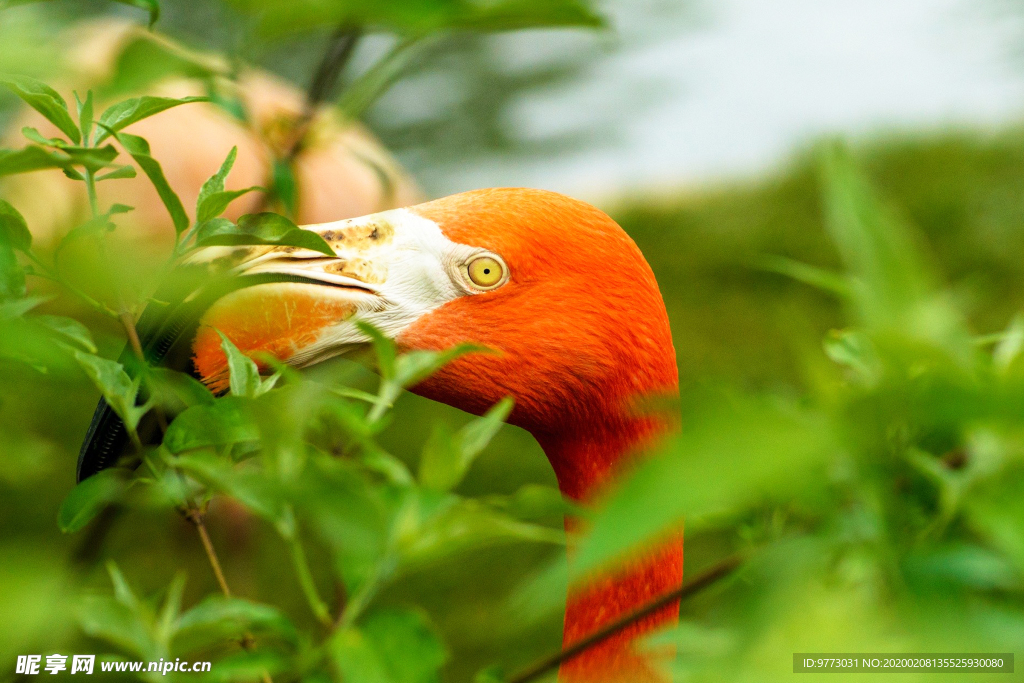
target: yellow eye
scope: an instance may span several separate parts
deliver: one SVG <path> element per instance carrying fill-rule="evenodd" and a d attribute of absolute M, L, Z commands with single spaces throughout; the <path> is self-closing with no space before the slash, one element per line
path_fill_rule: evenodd
<path fill-rule="evenodd" d="M 495 258 L 488 256 L 481 256 L 470 262 L 468 266 L 468 271 L 469 277 L 474 284 L 481 288 L 489 289 L 496 286 L 502 281 L 504 274 L 504 269 L 501 263 Z"/>

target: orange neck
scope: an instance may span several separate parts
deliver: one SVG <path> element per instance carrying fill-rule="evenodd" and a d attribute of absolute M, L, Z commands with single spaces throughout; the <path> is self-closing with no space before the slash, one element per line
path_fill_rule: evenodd
<path fill-rule="evenodd" d="M 683 545 L 681 533 L 678 538 L 634 560 L 628 567 L 613 575 L 597 576 L 584 586 L 571 588 L 564 622 L 563 645 L 567 647 L 590 635 L 600 628 L 679 586 L 683 575 Z M 631 458 L 632 452 L 664 430 L 662 422 L 651 419 L 624 421 L 616 425 L 598 424 L 570 433 L 537 436 L 554 468 L 563 494 L 580 502 L 590 502 Z M 659 627 L 668 626 L 678 618 L 679 604 L 675 602 L 563 664 L 559 673 L 559 683 L 602 683 L 616 681 L 635 683 L 663 683 L 667 680 L 661 670 L 675 652 L 669 651 L 640 653 L 634 648 L 636 638 Z M 570 536 L 570 562 L 573 554 L 572 536 L 579 528 L 578 520 L 566 519 L 566 529 Z"/>

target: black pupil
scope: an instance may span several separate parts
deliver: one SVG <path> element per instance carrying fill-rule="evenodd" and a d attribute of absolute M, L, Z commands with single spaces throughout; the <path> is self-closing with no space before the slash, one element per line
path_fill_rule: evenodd
<path fill-rule="evenodd" d="M 484 274 L 488 274 L 490 273 L 490 269 L 489 268 L 485 268 L 484 270 Z"/>

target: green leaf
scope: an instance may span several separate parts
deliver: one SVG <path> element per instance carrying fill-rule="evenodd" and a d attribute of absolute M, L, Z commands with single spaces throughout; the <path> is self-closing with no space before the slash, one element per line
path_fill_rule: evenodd
<path fill-rule="evenodd" d="M 5 320 L 10 320 L 21 316 L 53 298 L 49 296 L 30 296 L 11 301 L 7 301 L 0 303 L 0 321 Z"/>
<path fill-rule="evenodd" d="M 463 500 L 449 494 L 435 509 L 431 509 L 427 498 L 427 506 L 418 513 L 423 518 L 403 526 L 398 533 L 398 545 L 404 570 L 433 564 L 443 558 L 481 548 L 512 543 L 535 543 L 547 545 L 560 545 L 564 543 L 564 530 L 521 521 L 472 499 Z"/>
<path fill-rule="evenodd" d="M 124 422 L 130 431 L 134 431 L 142 417 L 150 408 L 149 404 L 140 406 L 135 405 L 139 382 L 131 380 L 120 363 L 76 350 L 74 356 L 78 363 L 100 391 L 109 405 Z"/>
<path fill-rule="evenodd" d="M 388 609 L 374 612 L 367 617 L 361 629 L 344 629 L 336 634 L 329 645 L 336 664 L 344 679 L 364 683 L 435 683 L 440 680 L 439 671 L 447 659 L 447 654 L 440 640 L 424 616 L 413 610 Z"/>
<path fill-rule="evenodd" d="M 396 365 L 397 355 L 394 342 L 388 338 L 376 327 L 360 320 L 356 325 L 370 340 L 376 354 L 378 369 L 383 379 L 388 382 L 392 382 L 396 375 Z"/>
<path fill-rule="evenodd" d="M 426 351 L 414 351 L 403 354 L 397 359 L 395 367 L 395 382 L 404 387 L 410 387 L 414 386 L 450 362 L 464 355 L 471 353 L 490 352 L 488 348 L 473 344 L 462 344 L 440 352 Z"/>
<path fill-rule="evenodd" d="M 272 186 L 273 196 L 280 201 L 287 216 L 294 218 L 297 212 L 298 194 L 298 186 L 292 165 L 283 160 L 275 158 L 272 164 Z"/>
<path fill-rule="evenodd" d="M 823 166 L 826 226 L 851 276 L 854 312 L 869 330 L 890 335 L 910 335 L 945 348 L 960 359 L 971 359 L 973 350 L 962 319 L 945 297 L 941 296 L 934 267 L 926 256 L 921 240 L 908 224 L 881 203 L 868 183 L 857 169 L 849 152 L 840 144 L 825 147 Z"/>
<path fill-rule="evenodd" d="M 151 156 L 149 144 L 144 138 L 126 133 L 121 132 L 114 135 L 118 141 L 132 157 L 150 180 L 168 211 L 173 223 L 176 233 L 180 235 L 188 228 L 190 221 L 184 209 L 180 199 L 169 185 L 158 162 Z"/>
<path fill-rule="evenodd" d="M 198 209 L 197 219 L 197 223 L 203 223 L 219 216 L 226 210 L 229 204 L 237 198 L 253 191 L 262 190 L 257 185 L 252 187 L 236 190 L 216 192 L 210 194 L 206 196 Z"/>
<path fill-rule="evenodd" d="M 513 406 L 512 398 L 505 398 L 494 406 L 483 416 L 471 422 L 454 434 L 449 431 L 444 422 L 435 423 L 435 430 L 425 446 L 419 469 L 419 480 L 424 487 L 440 491 L 449 491 L 461 482 L 472 463 L 503 425 Z"/>
<path fill-rule="evenodd" d="M 0 199 L 0 241 L 4 241 L 14 249 L 26 252 L 30 249 L 32 240 L 31 234 L 24 218 L 17 209 L 5 200 Z"/>
<path fill-rule="evenodd" d="M 220 446 L 237 443 L 256 441 L 260 438 L 259 429 L 249 411 L 248 403 L 238 398 L 229 396 L 218 400 L 211 405 L 197 405 L 186 410 L 175 418 L 169 427 L 163 441 L 164 446 L 172 453 L 179 453 L 190 450 L 212 446 Z"/>
<path fill-rule="evenodd" d="M 193 406 L 202 405 L 212 405 L 215 400 L 213 395 L 207 387 L 190 375 L 162 367 L 151 367 L 146 369 L 145 384 L 150 396 L 155 405 L 159 406 L 168 414 L 177 414 Z"/>
<path fill-rule="evenodd" d="M 571 570 L 581 575 L 610 561 L 622 559 L 628 551 L 680 530 L 684 516 L 688 534 L 705 527 L 714 520 L 743 514 L 752 506 L 769 500 L 788 502 L 801 495 L 812 495 L 824 481 L 823 469 L 831 460 L 834 436 L 826 416 L 766 399 L 707 397 L 693 415 L 684 416 L 686 428 L 656 455 L 643 462 L 609 494 L 594 517 L 591 531 L 581 544 Z"/>
<path fill-rule="evenodd" d="M 291 643 L 297 642 L 298 636 L 295 628 L 284 614 L 274 607 L 239 598 L 230 598 L 219 596 L 210 596 L 183 614 L 177 622 L 174 640 L 176 647 L 186 651 L 192 651 L 207 646 L 221 644 L 248 634 L 269 634 Z"/>
<path fill-rule="evenodd" d="M 90 353 L 96 353 L 97 349 L 88 328 L 77 320 L 68 317 L 52 315 L 36 315 L 32 320 L 78 345 Z"/>
<path fill-rule="evenodd" d="M 237 156 L 237 146 L 233 146 L 218 170 L 215 174 L 205 181 L 201 188 L 197 199 L 196 210 L 196 216 L 203 215 L 203 205 L 211 195 L 224 191 L 226 178 L 234 164 Z M 197 221 L 198 224 L 204 221 Z"/>
<path fill-rule="evenodd" d="M 606 23 L 591 7 L 592 3 L 581 0 L 494 0 L 490 2 L 468 2 L 464 0 L 435 0 L 431 2 L 412 0 L 396 0 L 384 3 L 323 2 L 316 0 L 290 0 L 286 2 L 261 2 L 258 18 L 261 34 L 275 37 L 327 26 L 334 27 L 344 20 L 349 24 L 408 35 L 436 34 L 454 30 L 499 31 L 562 27 L 601 27 Z"/>
<path fill-rule="evenodd" d="M 22 135 L 30 141 L 44 146 L 48 146 L 58 148 L 68 146 L 67 142 L 59 138 L 48 138 L 43 135 L 34 127 L 26 126 L 21 129 Z"/>
<path fill-rule="evenodd" d="M 25 273 L 17 258 L 14 250 L 6 240 L 0 238 L 0 301 L 7 299 L 18 298 L 23 296 L 26 290 Z"/>
<path fill-rule="evenodd" d="M 128 179 L 135 178 L 137 175 L 135 168 L 130 165 L 124 165 L 114 170 L 102 175 L 95 177 L 96 182 L 107 180 L 122 179 Z"/>
<path fill-rule="evenodd" d="M 148 26 L 151 30 L 158 20 L 160 16 L 160 9 L 159 0 L 114 0 L 115 2 L 140 8 L 146 10 L 149 14 Z"/>
<path fill-rule="evenodd" d="M 91 637 L 104 639 L 124 650 L 145 659 L 159 658 L 160 647 L 154 640 L 151 630 L 154 616 L 146 604 L 137 598 L 123 575 L 113 561 L 107 561 L 107 567 L 114 589 L 114 596 L 96 595 L 87 596 L 78 612 L 78 620 L 83 631 Z"/>
<path fill-rule="evenodd" d="M 30 106 L 40 113 L 58 128 L 76 144 L 81 143 L 81 135 L 76 125 L 69 114 L 66 102 L 59 93 L 44 83 L 33 78 L 25 76 L 5 76 L 0 78 L 0 83 L 6 86 Z"/>
<path fill-rule="evenodd" d="M 77 91 L 74 93 L 79 117 L 79 125 L 83 140 L 88 143 L 92 131 L 94 110 L 93 101 L 93 93 L 89 89 L 85 102 L 80 101 Z"/>
<path fill-rule="evenodd" d="M 88 170 L 94 172 L 109 165 L 119 154 L 118 150 L 112 145 L 107 145 L 100 148 L 92 148 L 67 146 L 61 147 L 61 151 L 68 155 L 71 163 L 82 166 Z"/>
<path fill-rule="evenodd" d="M 159 648 L 152 638 L 146 625 L 133 610 L 109 596 L 90 595 L 83 600 L 77 612 L 78 622 L 83 632 L 90 637 L 102 639 L 130 653 L 146 659 L 157 653 Z"/>
<path fill-rule="evenodd" d="M 168 588 L 167 593 L 156 624 L 156 633 L 157 639 L 165 648 L 169 645 L 177 626 L 177 621 L 179 617 L 186 578 L 185 573 L 178 571 Z"/>
<path fill-rule="evenodd" d="M 68 155 L 55 151 L 51 151 L 32 145 L 18 150 L 0 149 L 0 176 L 16 174 L 52 168 L 66 168 L 70 162 Z"/>
<path fill-rule="evenodd" d="M 192 97 L 178 98 L 147 96 L 143 96 L 126 100 L 113 105 L 106 109 L 100 117 L 98 122 L 104 130 L 97 136 L 96 145 L 111 135 L 137 122 L 174 107 L 189 103 L 210 101 L 205 97 Z"/>
<path fill-rule="evenodd" d="M 63 501 L 58 512 L 58 525 L 62 533 L 72 533 L 81 529 L 110 504 L 121 500 L 131 481 L 130 473 L 120 468 L 108 468 L 84 480 L 75 487 Z"/>
<path fill-rule="evenodd" d="M 68 231 L 61 239 L 54 251 L 53 258 L 55 262 L 58 262 L 61 255 L 65 248 L 77 241 L 105 233 L 114 229 L 115 225 L 111 222 L 109 212 L 92 218 Z"/>
<path fill-rule="evenodd" d="M 244 214 L 236 225 L 225 219 L 214 218 L 198 225 L 195 235 L 195 247 L 218 246 L 259 245 L 292 246 L 311 250 L 330 256 L 337 256 L 333 250 L 320 235 L 312 231 L 300 228 L 283 216 L 274 213 Z"/>
<path fill-rule="evenodd" d="M 218 330 L 218 334 L 222 340 L 221 346 L 225 353 L 227 359 L 230 376 L 230 391 L 233 396 L 244 397 L 254 397 L 260 389 L 261 381 L 258 367 L 254 361 L 243 354 L 239 350 L 225 335 Z"/>

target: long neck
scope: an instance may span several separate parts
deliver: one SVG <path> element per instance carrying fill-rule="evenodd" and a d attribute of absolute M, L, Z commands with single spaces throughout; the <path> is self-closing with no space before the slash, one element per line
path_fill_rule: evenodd
<path fill-rule="evenodd" d="M 600 576 L 581 587 L 571 587 L 565 616 L 563 642 L 565 646 L 574 644 L 609 623 L 679 586 L 682 580 L 683 548 L 681 533 L 678 539 L 634 559 L 627 568 L 614 575 Z M 610 480 L 629 466 L 633 453 L 665 429 L 662 422 L 651 419 L 631 419 L 610 424 L 597 422 L 589 426 L 537 437 L 552 464 L 564 495 L 583 503 L 589 502 L 604 489 Z M 636 637 L 678 619 L 678 603 L 674 603 L 563 664 L 559 674 L 559 683 L 598 683 L 627 680 L 633 683 L 661 683 L 666 680 L 659 670 L 659 664 L 672 655 L 671 651 L 638 653 L 634 647 Z M 566 529 L 570 536 L 570 563 L 572 559 L 573 537 L 581 525 L 575 520 L 566 519 Z"/>

